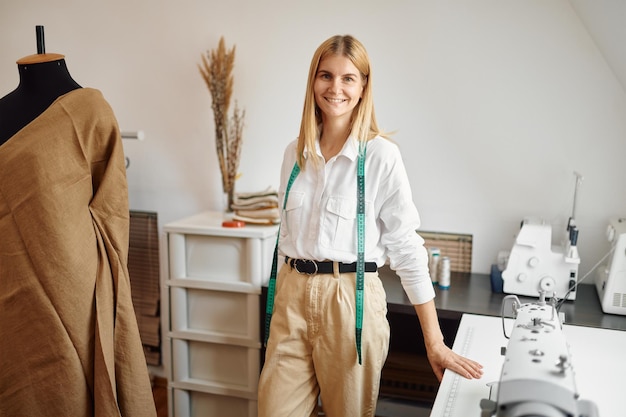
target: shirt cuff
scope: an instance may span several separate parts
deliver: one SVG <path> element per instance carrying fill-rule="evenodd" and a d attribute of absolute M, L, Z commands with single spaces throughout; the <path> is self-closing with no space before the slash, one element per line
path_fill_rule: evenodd
<path fill-rule="evenodd" d="M 403 287 L 412 305 L 416 305 L 423 304 L 435 298 L 435 293 L 432 282 L 429 279 L 428 281 L 424 281 L 412 283 L 410 286 L 406 286 L 403 282 Z"/>

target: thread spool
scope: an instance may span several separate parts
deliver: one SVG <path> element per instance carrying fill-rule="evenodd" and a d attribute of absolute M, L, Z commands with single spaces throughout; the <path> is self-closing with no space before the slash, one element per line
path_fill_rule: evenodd
<path fill-rule="evenodd" d="M 429 255 L 429 271 L 432 283 L 437 285 L 438 279 L 438 267 L 440 259 L 440 248 L 433 247 L 428 249 Z"/>
<path fill-rule="evenodd" d="M 441 258 L 438 267 L 438 274 L 439 272 L 438 280 L 438 284 L 441 289 L 449 289 L 450 285 L 450 258 L 446 256 Z"/>

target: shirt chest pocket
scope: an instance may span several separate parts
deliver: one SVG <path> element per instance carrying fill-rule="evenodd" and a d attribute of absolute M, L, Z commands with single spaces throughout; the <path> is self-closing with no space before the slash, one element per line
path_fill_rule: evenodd
<path fill-rule="evenodd" d="M 303 208 L 305 193 L 296 191 L 289 192 L 289 195 L 285 207 L 284 211 L 284 215 L 286 223 L 286 227 L 288 230 L 292 227 L 297 228 L 300 223 L 302 219 Z"/>
<path fill-rule="evenodd" d="M 330 197 L 327 202 L 324 219 L 322 245 L 336 250 L 348 252 L 352 254 L 356 254 L 357 212 L 357 200 L 343 197 Z"/>

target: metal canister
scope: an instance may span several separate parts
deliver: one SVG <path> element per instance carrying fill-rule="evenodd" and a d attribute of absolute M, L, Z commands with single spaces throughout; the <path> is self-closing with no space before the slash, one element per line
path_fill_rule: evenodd
<path fill-rule="evenodd" d="M 435 247 L 428 248 L 429 258 L 429 271 L 432 283 L 437 285 L 438 279 L 438 266 L 440 259 L 440 249 Z"/>
<path fill-rule="evenodd" d="M 440 259 L 438 270 L 438 284 L 441 289 L 448 289 L 450 286 L 450 257 L 445 256 Z"/>

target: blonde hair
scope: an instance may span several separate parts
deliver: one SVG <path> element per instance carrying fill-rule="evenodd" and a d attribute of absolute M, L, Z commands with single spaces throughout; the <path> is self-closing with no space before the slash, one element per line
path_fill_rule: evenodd
<path fill-rule="evenodd" d="M 315 101 L 313 88 L 320 62 L 329 55 L 339 55 L 347 57 L 359 71 L 363 85 L 362 98 L 353 111 L 351 135 L 364 142 L 372 139 L 381 133 L 377 124 L 374 110 L 370 62 L 368 55 L 363 45 L 351 35 L 337 35 L 328 39 L 318 47 L 313 56 L 310 66 L 297 148 L 297 163 L 303 170 L 305 165 L 304 148 L 308 149 L 314 163 L 318 163 L 319 156 L 314 152 L 316 139 L 319 133 L 319 127 L 322 121 L 320 112 Z"/>

